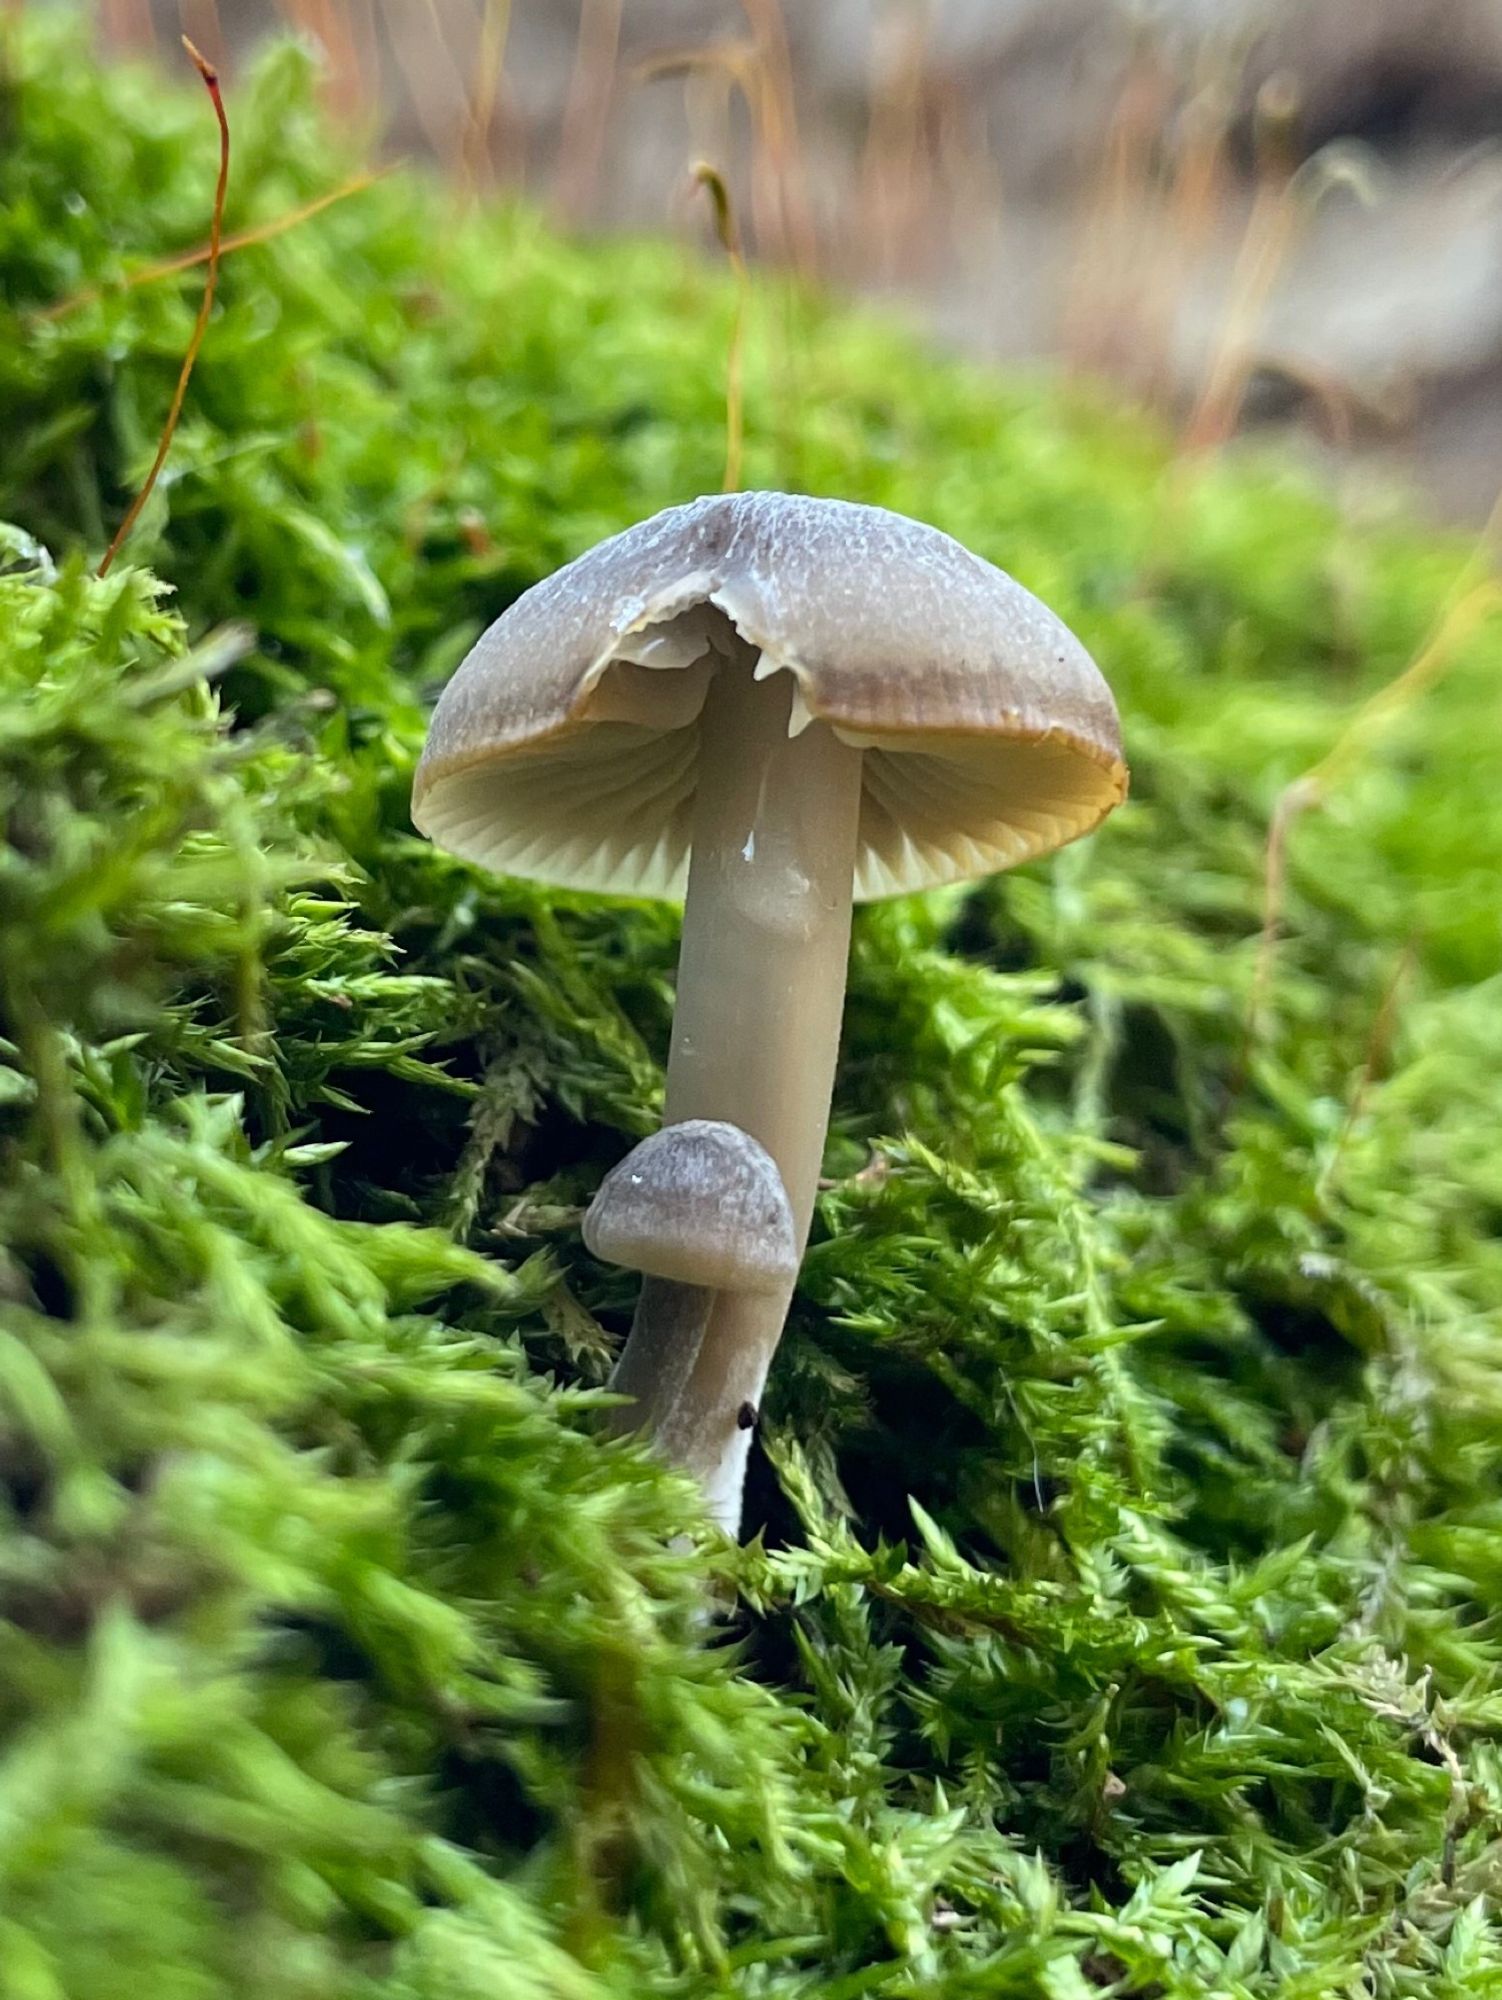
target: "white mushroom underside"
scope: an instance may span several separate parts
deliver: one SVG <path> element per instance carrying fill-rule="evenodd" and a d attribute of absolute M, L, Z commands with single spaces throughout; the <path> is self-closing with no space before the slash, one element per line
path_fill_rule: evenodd
<path fill-rule="evenodd" d="M 589 727 L 439 779 L 424 800 L 423 825 L 431 839 L 496 873 L 533 878 L 577 889 L 681 900 L 686 885 L 698 752 L 698 716 L 711 673 L 723 670 L 697 606 L 692 613 L 628 636 L 589 695 Z M 849 735 L 865 750 L 855 898 L 874 899 L 1005 869 L 1062 844 L 1096 821 L 1105 777 L 1071 744 L 991 735 L 930 734 L 898 740 Z M 801 699 L 794 703 L 794 728 L 814 726 Z M 782 669 L 764 655 L 756 678 Z"/>
<path fill-rule="evenodd" d="M 696 782 L 697 734 L 692 726 L 663 734 L 629 723 L 603 723 L 551 750 L 544 748 L 446 778 L 428 796 L 424 823 L 433 840 L 496 873 L 534 878 L 577 889 L 680 900 L 686 884 L 692 797 Z M 958 738 L 940 750 L 866 751 L 855 894 L 862 901 L 999 871 L 1060 845 L 1093 819 L 1079 807 L 1079 753 L 1063 745 L 1003 743 L 980 745 Z"/>

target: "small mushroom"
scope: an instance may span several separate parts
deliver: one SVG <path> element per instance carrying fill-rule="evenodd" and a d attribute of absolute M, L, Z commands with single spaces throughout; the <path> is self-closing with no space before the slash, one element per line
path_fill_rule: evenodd
<path fill-rule="evenodd" d="M 761 1390 L 759 1355 L 720 1345 L 710 1367 L 700 1368 L 701 1346 L 718 1296 L 737 1294 L 786 1300 L 798 1270 L 799 1246 L 792 1212 L 776 1165 L 761 1145 L 732 1124 L 694 1119 L 663 1129 L 641 1143 L 605 1177 L 583 1221 L 584 1241 L 596 1257 L 645 1274 L 633 1327 L 610 1384 L 633 1400 L 618 1413 L 617 1429 L 650 1431 L 663 1453 L 697 1477 L 714 1516 L 735 1525 L 749 1440 L 742 1410 Z M 714 1420 L 724 1406 L 737 1409 L 737 1425 L 728 1432 Z"/>
<path fill-rule="evenodd" d="M 759 1140 L 777 1164 L 791 1204 L 800 1254 L 808 1233 L 825 1138 L 842 1009 L 852 903 L 988 873 L 1054 850 L 1090 830 L 1124 798 L 1127 778 L 1113 698 L 1086 651 L 1054 615 L 1013 580 L 935 529 L 876 507 L 752 492 L 675 507 L 601 544 L 525 594 L 481 637 L 440 698 L 416 778 L 413 818 L 433 840 L 492 869 L 581 888 L 686 899 L 666 1098 L 666 1121 L 727 1120 Z M 756 1404 L 791 1292 L 718 1292 L 695 1365 L 710 1379 L 757 1380 L 702 1416 L 725 1439 L 738 1428 L 742 1399 Z M 733 1528 L 735 1505 L 722 1496 L 719 1517 Z"/>

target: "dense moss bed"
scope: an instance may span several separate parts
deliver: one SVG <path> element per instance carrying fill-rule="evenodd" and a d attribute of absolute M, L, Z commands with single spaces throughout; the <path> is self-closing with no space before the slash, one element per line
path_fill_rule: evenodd
<path fill-rule="evenodd" d="M 1033 586 L 1083 633 L 1122 701 L 1134 797 L 1099 836 L 1042 867 L 860 916 L 826 1192 L 755 1462 L 746 1547 L 693 1536 L 693 1495 L 634 1447 L 599 1440 L 595 1410 L 633 1288 L 582 1251 L 577 1215 L 603 1171 L 656 1119 L 675 950 L 674 914 L 481 879 L 412 834 L 407 790 L 432 697 L 475 633 L 525 586 L 606 531 L 719 483 L 730 290 L 667 247 L 564 245 L 528 211 L 486 212 L 405 171 L 230 257 L 169 470 L 119 569 L 91 573 L 153 450 L 200 293 L 201 270 L 128 286 L 130 273 L 203 241 L 215 153 L 202 94 L 94 66 L 72 30 L 7 16 L 0 38 L 0 688 L 0 1990 L 8 2000 L 601 2000 L 623 1996 L 1453 1996 L 1502 1993 L 1502 1694 L 1495 1686 L 1502 1591 L 1502 772 L 1497 629 L 1478 623 L 1425 690 L 1359 732 L 1324 805 L 1291 824 L 1277 956 L 1259 952 L 1269 817 L 1464 588 L 1469 553 L 1377 505 L 1342 510 L 1289 463 L 1243 456 L 1186 467 L 1148 426 L 1081 393 L 992 381 L 824 303 L 761 289 L 750 325 L 748 480 L 891 504 L 948 528 Z M 284 49 L 232 93 L 231 231 L 271 221 L 339 184 L 355 165 L 320 127 L 303 59 Z"/>

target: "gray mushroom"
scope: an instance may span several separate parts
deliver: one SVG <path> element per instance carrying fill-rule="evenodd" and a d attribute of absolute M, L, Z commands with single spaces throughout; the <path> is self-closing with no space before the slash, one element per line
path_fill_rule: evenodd
<path fill-rule="evenodd" d="M 617 1429 L 650 1431 L 663 1453 L 697 1477 L 712 1515 L 735 1526 L 746 1456 L 765 1369 L 760 1353 L 720 1345 L 707 1357 L 700 1353 L 717 1297 L 726 1294 L 786 1300 L 798 1272 L 799 1244 L 793 1216 L 777 1167 L 757 1140 L 721 1121 L 693 1120 L 669 1126 L 642 1142 L 605 1177 L 583 1222 L 585 1244 L 601 1259 L 645 1274 L 631 1334 L 610 1383 L 633 1400 L 619 1411 Z M 717 1419 L 726 1408 L 736 1411 L 737 1422 L 729 1428 Z"/>
<path fill-rule="evenodd" d="M 1086 651 L 1056 617 L 1017 583 L 937 530 L 878 508 L 767 493 L 713 496 L 667 511 L 601 544 L 522 596 L 479 640 L 439 700 L 414 788 L 414 820 L 434 841 L 491 869 L 585 889 L 686 899 L 665 1120 L 726 1120 L 758 1139 L 777 1164 L 792 1208 L 799 1252 L 807 1238 L 824 1144 L 843 1002 L 852 902 L 980 875 L 1044 854 L 1091 830 L 1125 795 L 1127 778 L 1113 698 Z M 790 1289 L 717 1295 L 699 1358 L 751 1354 L 764 1375 L 784 1319 Z M 739 1406 L 713 1413 L 726 1438 L 739 1424 Z"/>

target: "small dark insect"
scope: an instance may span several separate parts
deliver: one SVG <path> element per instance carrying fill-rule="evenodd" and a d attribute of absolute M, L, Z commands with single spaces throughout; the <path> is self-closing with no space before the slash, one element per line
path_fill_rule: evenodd
<path fill-rule="evenodd" d="M 746 1401 L 740 1405 L 737 1415 L 737 1427 L 742 1430 L 750 1430 L 755 1428 L 759 1417 L 759 1411 L 753 1403 Z"/>

